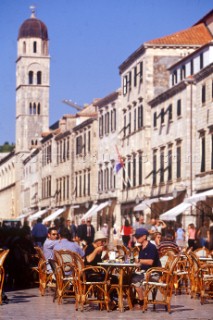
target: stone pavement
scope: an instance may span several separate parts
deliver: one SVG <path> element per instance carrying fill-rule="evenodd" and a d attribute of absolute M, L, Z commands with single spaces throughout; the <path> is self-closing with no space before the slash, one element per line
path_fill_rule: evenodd
<path fill-rule="evenodd" d="M 123 313 L 116 311 L 100 311 L 94 308 L 88 308 L 83 312 L 79 311 L 75 311 L 74 301 L 69 299 L 65 300 L 63 304 L 59 305 L 57 302 L 53 303 L 53 293 L 50 291 L 43 297 L 39 295 L 38 288 L 30 289 L 7 292 L 9 303 L 7 304 L 0 305 L 0 320 L 78 320 L 88 320 L 93 319 L 100 320 L 104 319 L 105 320 L 113 318 L 117 320 L 121 319 L 128 320 L 132 319 L 137 320 L 141 319 L 150 320 L 169 320 L 177 319 L 202 320 L 213 320 L 213 300 L 209 300 L 206 304 L 201 305 L 199 299 L 191 299 L 189 295 L 182 294 L 182 295 L 173 296 L 172 301 L 172 313 L 168 315 L 163 306 L 157 306 L 156 312 L 152 310 L 152 306 L 150 306 L 147 312 L 143 314 L 140 310 L 127 310 Z"/>

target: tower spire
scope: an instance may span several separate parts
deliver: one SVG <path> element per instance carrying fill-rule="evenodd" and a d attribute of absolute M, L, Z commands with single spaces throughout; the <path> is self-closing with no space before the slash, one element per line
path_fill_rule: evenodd
<path fill-rule="evenodd" d="M 33 5 L 30 6 L 31 14 L 31 18 L 35 18 L 35 13 L 36 9 L 35 11 L 36 7 Z"/>

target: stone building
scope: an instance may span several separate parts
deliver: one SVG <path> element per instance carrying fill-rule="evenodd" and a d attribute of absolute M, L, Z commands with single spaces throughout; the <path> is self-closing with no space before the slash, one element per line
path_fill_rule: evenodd
<path fill-rule="evenodd" d="M 66 218 L 74 218 L 78 224 L 83 217 L 92 216 L 97 229 L 105 222 L 111 227 L 115 221 L 120 226 L 123 217 L 128 217 L 132 223 L 139 212 L 134 211 L 136 204 L 146 198 L 151 199 L 172 196 L 176 187 L 179 194 L 184 191 L 190 194 L 211 188 L 212 161 L 212 153 L 207 146 L 212 144 L 212 52 L 213 12 L 211 11 L 193 26 L 185 30 L 144 43 L 119 66 L 122 87 L 102 99 L 97 99 L 74 115 L 65 115 L 55 124 L 49 127 L 49 96 L 50 64 L 48 34 L 46 26 L 34 14 L 20 26 L 18 38 L 18 55 L 16 63 L 16 151 L 0 160 L 0 194 L 1 218 L 6 211 L 9 217 L 18 217 L 27 218 L 32 223 L 39 214 L 47 223 L 51 223 L 55 217 L 62 215 Z M 155 211 L 158 215 L 176 204 L 166 202 Z M 196 161 L 192 163 L 192 157 L 188 157 L 188 153 L 196 156 Z M 120 170 L 116 173 L 117 164 L 121 165 Z M 151 214 L 150 207 L 144 215 Z M 183 202 L 183 197 L 178 199 Z"/>
<path fill-rule="evenodd" d="M 135 204 L 136 197 L 138 197 L 139 201 L 145 198 L 158 197 L 169 193 L 171 190 L 152 188 L 153 170 L 153 158 L 151 142 L 153 133 L 152 128 L 151 110 L 148 102 L 161 93 L 169 88 L 170 84 L 170 80 L 168 67 L 197 49 L 211 40 L 212 36 L 203 21 L 197 24 L 185 30 L 157 39 L 152 40 L 145 43 L 134 52 L 120 65 L 119 69 L 121 77 L 122 93 L 121 103 L 123 112 L 122 119 L 123 126 L 122 151 L 125 163 L 125 170 L 123 170 L 124 179 L 129 180 L 123 186 L 122 190 L 125 200 L 121 207 L 122 214 L 132 216 Z"/>

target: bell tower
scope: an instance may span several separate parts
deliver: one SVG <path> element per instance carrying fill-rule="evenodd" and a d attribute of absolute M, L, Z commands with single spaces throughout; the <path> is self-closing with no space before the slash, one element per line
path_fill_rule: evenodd
<path fill-rule="evenodd" d="M 23 22 L 19 30 L 17 48 L 16 73 L 16 154 L 23 153 L 28 153 L 33 148 L 37 147 L 39 143 L 39 139 L 43 131 L 47 131 L 49 127 L 49 99 L 50 63 L 48 33 L 46 25 L 40 20 L 35 17 L 35 8 L 31 6 L 31 17 Z"/>

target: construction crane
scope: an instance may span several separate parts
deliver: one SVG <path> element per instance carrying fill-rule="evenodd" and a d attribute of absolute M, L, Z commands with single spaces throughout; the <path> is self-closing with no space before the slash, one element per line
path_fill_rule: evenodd
<path fill-rule="evenodd" d="M 62 102 L 70 106 L 71 107 L 72 107 L 79 111 L 83 110 L 83 108 L 84 107 L 80 106 L 71 100 L 64 99 L 63 101 L 62 99 Z"/>

